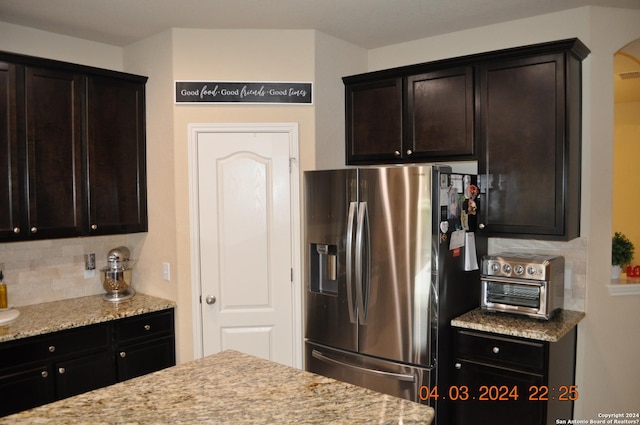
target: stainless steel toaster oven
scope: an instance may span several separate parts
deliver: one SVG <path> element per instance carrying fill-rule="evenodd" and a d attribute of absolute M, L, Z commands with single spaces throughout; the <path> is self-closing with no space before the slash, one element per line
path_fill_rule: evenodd
<path fill-rule="evenodd" d="M 564 299 L 564 274 L 565 262 L 563 256 L 555 256 L 515 253 L 502 253 L 494 255 L 488 255 L 483 258 L 481 272 L 481 308 L 488 311 L 508 312 L 545 320 L 549 320 L 563 307 Z"/>

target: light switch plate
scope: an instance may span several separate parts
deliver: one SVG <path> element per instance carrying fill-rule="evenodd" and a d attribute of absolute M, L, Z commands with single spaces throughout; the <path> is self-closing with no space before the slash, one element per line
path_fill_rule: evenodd
<path fill-rule="evenodd" d="M 168 281 L 170 281 L 170 263 L 167 262 L 163 262 L 162 265 L 162 276 L 163 280 Z"/>

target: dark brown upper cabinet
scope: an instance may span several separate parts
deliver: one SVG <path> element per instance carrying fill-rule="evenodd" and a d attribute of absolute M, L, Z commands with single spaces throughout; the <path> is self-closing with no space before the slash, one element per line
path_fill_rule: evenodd
<path fill-rule="evenodd" d="M 413 75 L 376 73 L 344 78 L 346 93 L 346 106 L 347 140 L 346 164 L 405 163 L 470 158 L 474 153 L 473 125 L 474 112 L 473 67 L 433 70 Z"/>
<path fill-rule="evenodd" d="M 0 201 L 4 207 L 0 209 L 0 241 L 11 237 L 20 231 L 20 217 L 21 213 L 18 176 L 18 149 L 16 89 L 16 82 L 17 74 L 15 64 L 0 61 L 0 167 L 4 170 L 0 174 Z"/>
<path fill-rule="evenodd" d="M 353 83 L 346 86 L 347 154 L 347 164 L 382 163 L 399 161 L 402 157 L 403 148 L 402 133 L 402 104 L 403 100 L 402 79 L 392 77 L 371 82 Z"/>
<path fill-rule="evenodd" d="M 590 50 L 575 38 L 378 71 L 343 78 L 346 90 L 346 161 L 347 165 L 477 160 L 481 193 L 479 230 L 488 236 L 554 240 L 570 240 L 579 236 L 581 177 L 581 63 Z"/>
<path fill-rule="evenodd" d="M 0 178 L 0 196 L 7 207 L 0 214 L 0 242 L 139 232 L 147 230 L 145 128 L 145 77 L 26 56 L 0 52 L 0 133 L 0 160 L 5 171 Z"/>
<path fill-rule="evenodd" d="M 529 51 L 518 51 L 513 56 L 485 62 L 479 65 L 478 97 L 479 101 L 479 155 L 478 168 L 481 182 L 482 210 L 480 226 L 488 236 L 496 236 L 550 240 L 572 240 L 580 235 L 581 151 L 581 61 L 590 52 L 578 39 L 544 45 Z"/>
<path fill-rule="evenodd" d="M 407 77 L 406 129 L 405 134 L 405 157 L 412 160 L 427 161 L 471 158 L 474 154 L 474 99 L 473 66 L 440 70 Z"/>
<path fill-rule="evenodd" d="M 26 178 L 25 187 L 27 192 L 25 209 L 26 213 L 19 232 L 29 238 L 51 238 L 69 236 L 78 236 L 82 234 L 82 128 L 82 105 L 85 88 L 85 78 L 78 73 L 38 68 L 28 66 L 24 68 L 25 78 L 25 105 L 26 147 L 24 164 L 26 168 L 24 174 Z"/>
<path fill-rule="evenodd" d="M 144 84 L 137 81 L 125 81 L 111 78 L 90 76 L 88 80 L 87 115 L 87 127 L 88 131 L 87 144 L 87 187 L 90 235 L 139 232 L 147 230 L 146 177 L 145 148 L 145 97 Z"/>

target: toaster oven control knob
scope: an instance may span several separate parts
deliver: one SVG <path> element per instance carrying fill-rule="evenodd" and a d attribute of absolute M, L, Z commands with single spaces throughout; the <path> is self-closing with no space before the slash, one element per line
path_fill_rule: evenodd
<path fill-rule="evenodd" d="M 491 271 L 496 272 L 498 272 L 500 269 L 500 265 L 498 263 L 495 263 L 491 264 Z"/>
<path fill-rule="evenodd" d="M 524 272 L 524 266 L 520 265 L 516 265 L 514 268 L 514 271 L 516 275 L 522 275 Z"/>
<path fill-rule="evenodd" d="M 504 264 L 502 268 L 504 273 L 508 274 L 512 272 L 511 271 L 512 269 L 510 264 Z"/>
<path fill-rule="evenodd" d="M 528 266 L 527 272 L 529 275 L 534 276 L 537 272 L 536 268 L 534 266 L 530 266 L 529 268 Z"/>

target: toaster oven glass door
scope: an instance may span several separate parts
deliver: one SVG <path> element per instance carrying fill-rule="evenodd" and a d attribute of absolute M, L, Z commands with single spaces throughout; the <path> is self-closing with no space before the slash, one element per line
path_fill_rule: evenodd
<path fill-rule="evenodd" d="M 540 306 L 542 287 L 539 283 L 504 281 L 493 280 L 485 282 L 486 287 L 485 300 L 488 303 L 516 306 L 531 308 L 538 310 Z"/>

